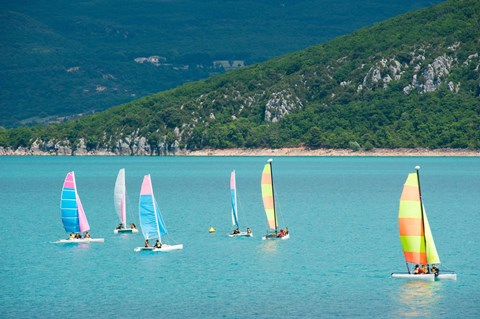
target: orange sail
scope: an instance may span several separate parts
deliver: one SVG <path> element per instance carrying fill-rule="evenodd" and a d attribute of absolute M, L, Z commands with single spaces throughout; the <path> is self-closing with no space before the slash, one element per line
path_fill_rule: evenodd
<path fill-rule="evenodd" d="M 268 223 L 269 229 L 276 230 L 278 223 L 276 214 L 275 209 L 274 195 L 273 188 L 272 174 L 271 165 L 271 160 L 266 164 L 262 173 L 261 184 L 262 195 L 264 207 Z"/>

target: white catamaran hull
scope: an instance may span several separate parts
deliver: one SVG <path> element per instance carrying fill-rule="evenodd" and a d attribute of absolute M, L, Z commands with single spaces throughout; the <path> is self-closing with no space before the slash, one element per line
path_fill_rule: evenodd
<path fill-rule="evenodd" d="M 102 243 L 104 242 L 104 238 L 84 238 L 80 239 L 62 239 L 55 242 L 53 243 L 58 244 L 69 244 L 92 243 Z"/>
<path fill-rule="evenodd" d="M 253 237 L 253 235 L 254 234 L 245 232 L 241 232 L 237 234 L 232 234 L 230 233 L 226 235 L 229 237 Z"/>
<path fill-rule="evenodd" d="M 284 240 L 289 239 L 289 234 L 286 235 L 281 237 L 273 236 L 266 235 L 262 237 L 262 240 L 279 240 L 277 239 Z"/>
<path fill-rule="evenodd" d="M 173 245 L 162 244 L 162 247 L 160 248 L 148 247 L 137 247 L 133 250 L 136 252 L 148 251 L 155 252 L 167 252 L 175 250 L 179 250 L 183 249 L 183 244 Z"/>
<path fill-rule="evenodd" d="M 439 274 L 436 278 L 436 279 L 445 280 L 457 280 L 457 275 L 454 273 L 442 273 L 444 274 Z"/>
<path fill-rule="evenodd" d="M 392 273 L 391 276 L 393 278 L 400 278 L 405 279 L 418 280 L 435 281 L 435 275 L 433 274 L 418 274 L 400 273 Z"/>
<path fill-rule="evenodd" d="M 128 228 L 124 229 L 115 229 L 114 232 L 115 234 L 124 233 L 138 233 L 138 229 L 135 229 Z"/>
<path fill-rule="evenodd" d="M 428 281 L 443 280 L 456 280 L 456 274 L 452 273 L 438 274 L 440 275 L 436 276 L 433 274 L 418 274 L 398 273 L 393 273 L 392 272 L 391 277 L 395 278 L 399 278 L 415 280 L 424 280 Z"/>

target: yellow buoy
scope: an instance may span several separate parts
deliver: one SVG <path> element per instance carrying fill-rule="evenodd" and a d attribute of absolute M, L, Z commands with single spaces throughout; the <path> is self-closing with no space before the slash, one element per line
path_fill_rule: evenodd
<path fill-rule="evenodd" d="M 215 228 L 214 227 L 210 227 L 209 232 L 210 233 L 214 233 L 215 232 Z"/>

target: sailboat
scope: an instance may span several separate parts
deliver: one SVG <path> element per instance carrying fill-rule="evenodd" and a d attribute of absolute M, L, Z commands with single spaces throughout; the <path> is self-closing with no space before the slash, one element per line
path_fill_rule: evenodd
<path fill-rule="evenodd" d="M 402 278 L 433 281 L 437 279 L 449 279 L 456 280 L 456 273 L 441 272 L 434 274 L 430 269 L 430 265 L 436 265 L 440 264 L 440 260 L 433 238 L 422 199 L 420 183 L 419 166 L 415 167 L 416 172 L 409 174 L 406 181 L 400 198 L 399 215 L 399 226 L 400 238 L 408 272 L 406 273 L 392 273 L 391 276 L 395 278 Z M 417 265 L 425 265 L 427 268 L 427 273 L 413 274 L 410 267 L 412 264 Z"/>
<path fill-rule="evenodd" d="M 253 235 L 249 227 L 246 232 L 243 232 L 239 231 L 238 215 L 238 211 L 236 191 L 236 184 L 235 171 L 234 169 L 231 173 L 230 180 L 231 201 L 232 209 L 231 213 L 232 221 L 232 225 L 237 228 L 231 233 L 227 234 L 230 237 L 253 237 Z"/>
<path fill-rule="evenodd" d="M 138 229 L 130 227 L 127 228 L 126 219 L 126 197 L 125 174 L 125 169 L 123 168 L 119 170 L 116 181 L 114 191 L 114 206 L 120 221 L 119 225 L 114 231 L 115 234 L 122 233 L 138 233 Z"/>
<path fill-rule="evenodd" d="M 169 245 L 161 243 L 162 237 L 168 233 L 163 219 L 154 196 L 150 175 L 145 175 L 143 181 L 140 194 L 139 208 L 140 226 L 141 224 L 142 233 L 146 241 L 146 245 L 143 247 L 137 247 L 133 250 L 137 252 L 143 251 L 164 252 L 183 249 L 183 244 Z M 157 248 L 152 246 L 147 245 L 148 241 L 153 239 L 158 239 L 161 244 L 161 248 Z"/>
<path fill-rule="evenodd" d="M 275 199 L 273 178 L 272 159 L 269 159 L 265 165 L 262 174 L 261 182 L 261 186 L 263 202 L 268 224 L 269 231 L 268 231 L 267 235 L 263 236 L 262 239 L 289 239 L 288 227 L 286 230 L 281 229 L 279 233 L 278 228 L 278 218 L 276 209 L 275 204 Z"/>
<path fill-rule="evenodd" d="M 67 174 L 63 185 L 61 196 L 61 216 L 65 231 L 70 234 L 70 239 L 62 239 L 55 242 L 56 243 L 83 243 L 104 242 L 104 238 L 90 238 L 89 232 L 90 227 L 77 191 L 74 172 L 72 171 Z M 74 238 L 73 233 L 77 233 L 80 237 L 85 232 L 84 238 Z"/>

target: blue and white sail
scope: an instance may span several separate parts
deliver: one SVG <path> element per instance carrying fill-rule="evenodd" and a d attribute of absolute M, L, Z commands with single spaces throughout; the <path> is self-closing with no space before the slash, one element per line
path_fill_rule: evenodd
<path fill-rule="evenodd" d="M 159 209 L 158 205 L 155 199 L 153 192 L 150 175 L 145 175 L 143 181 L 140 194 L 139 207 L 139 215 L 142 232 L 145 239 L 161 239 L 161 237 L 167 234 L 167 230 Z"/>
<path fill-rule="evenodd" d="M 237 227 L 238 228 L 239 227 L 238 218 L 237 195 L 236 197 L 236 186 L 235 171 L 234 169 L 231 173 L 230 184 L 231 195 L 232 215 L 232 225 Z"/>

